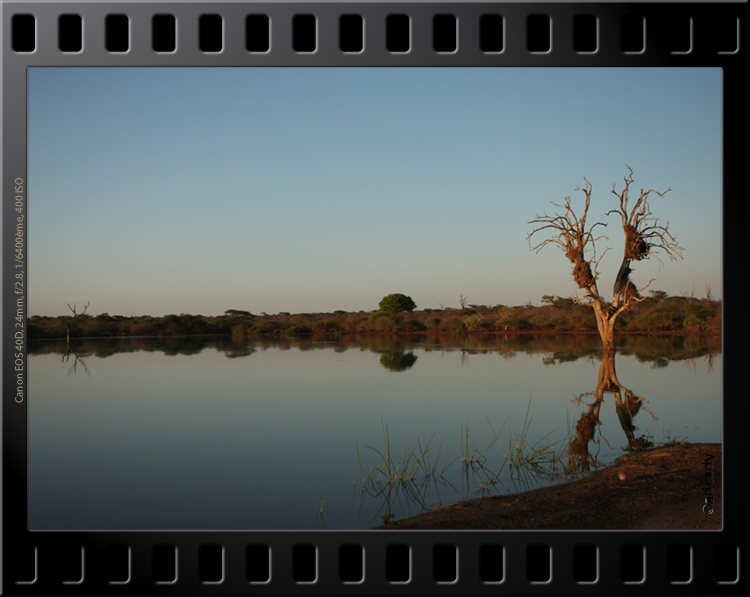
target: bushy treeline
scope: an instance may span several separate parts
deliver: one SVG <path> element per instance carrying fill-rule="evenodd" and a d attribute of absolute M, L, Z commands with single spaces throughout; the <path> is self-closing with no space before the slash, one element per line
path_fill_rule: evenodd
<path fill-rule="evenodd" d="M 379 311 L 366 312 L 298 313 L 258 314 L 232 309 L 219 316 L 172 314 L 161 317 L 110 315 L 106 313 L 94 316 L 61 317 L 31 316 L 28 321 L 28 330 L 30 338 L 53 338 L 66 336 L 66 321 L 70 327 L 70 337 L 156 336 L 201 335 L 215 334 L 239 337 L 264 336 L 298 336 L 336 334 L 397 334 L 420 333 L 455 334 L 565 332 L 596 332 L 595 316 L 590 306 L 575 303 L 572 299 L 545 295 L 540 306 L 491 306 L 473 305 L 463 308 L 428 309 L 396 314 Z M 721 333 L 721 301 L 670 296 L 661 291 L 656 291 L 621 315 L 616 328 L 622 332 L 645 333 L 681 332 L 686 333 Z"/>

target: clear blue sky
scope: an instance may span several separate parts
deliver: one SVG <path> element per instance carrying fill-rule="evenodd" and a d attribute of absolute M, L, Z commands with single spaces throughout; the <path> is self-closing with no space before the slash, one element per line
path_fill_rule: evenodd
<path fill-rule="evenodd" d="M 66 314 L 66 303 L 91 304 L 89 312 L 127 315 L 181 313 L 217 315 L 230 308 L 269 313 L 375 309 L 382 296 L 397 291 L 412 296 L 419 308 L 457 306 L 461 293 L 476 304 L 539 304 L 542 294 L 569 296 L 578 291 L 563 253 L 551 247 L 536 255 L 528 250 L 529 221 L 568 195 L 580 202 L 576 188 L 586 176 L 594 186 L 590 219 L 614 207 L 613 182 L 621 189 L 627 163 L 634 169 L 636 188 L 673 189 L 651 205 L 686 249 L 684 261 L 653 260 L 636 264 L 633 280 L 639 286 L 656 276 L 651 288 L 678 294 L 694 289 L 702 297 L 708 283 L 715 297 L 721 297 L 721 69 L 499 69 L 93 68 L 30 68 L 29 73 L 29 314 Z M 622 255 L 622 236 L 616 216 L 607 217 L 611 248 L 601 265 L 603 287 L 610 288 Z"/>

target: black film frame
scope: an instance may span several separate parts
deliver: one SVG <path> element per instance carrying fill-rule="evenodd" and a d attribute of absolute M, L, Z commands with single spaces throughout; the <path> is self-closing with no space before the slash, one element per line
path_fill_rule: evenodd
<path fill-rule="evenodd" d="M 2 2 L 2 55 L 3 455 L 2 592 L 10 595 L 167 594 L 393 594 L 478 595 L 501 594 L 748 594 L 747 456 L 748 452 L 748 293 L 745 218 L 748 195 L 743 180 L 748 161 L 747 91 L 750 14 L 747 3 L 547 3 L 161 2 L 8 2 Z M 723 204 L 715 207 L 723 210 L 723 357 L 723 530 L 695 532 L 507 531 L 310 531 L 28 532 L 26 525 L 27 479 L 26 394 L 26 288 L 15 274 L 26 274 L 26 230 L 27 188 L 26 89 L 27 68 L 37 66 L 312 66 L 398 66 L 508 67 L 565 66 L 650 67 L 721 67 L 723 71 Z M 596 583 L 576 583 L 573 572 L 578 546 L 594 546 L 599 564 Z M 645 574 L 639 583 L 622 580 L 619 562 L 634 555 L 643 557 Z M 458 553 L 457 582 L 441 583 L 434 575 L 433 560 L 442 562 Z M 526 574 L 529 559 L 550 556 L 549 582 L 533 582 Z M 198 22 L 203 14 L 220 15 L 221 34 L 200 39 Z M 386 36 L 388 15 L 407 15 L 408 39 Z M 249 42 L 245 32 L 247 14 L 267 15 L 273 29 L 265 40 L 262 21 Z M 179 23 L 179 36 L 170 36 L 168 17 L 157 39 L 152 37 L 153 15 L 173 15 Z M 154 566 L 175 557 L 175 582 L 154 576 Z M 490 556 L 500 564 L 494 582 L 481 577 L 478 564 Z M 390 582 L 385 568 L 407 565 L 408 583 Z M 596 35 L 575 33 L 575 23 L 596 23 Z M 502 25 L 502 37 L 482 38 L 482 27 Z M 342 15 L 360 15 L 367 27 L 362 37 L 357 19 L 341 21 Z M 271 567 L 269 582 L 257 574 L 258 565 Z M 687 578 L 674 579 L 673 569 L 690 570 Z M 364 581 L 357 567 L 364 553 Z M 483 22 L 482 15 L 502 16 Z"/>

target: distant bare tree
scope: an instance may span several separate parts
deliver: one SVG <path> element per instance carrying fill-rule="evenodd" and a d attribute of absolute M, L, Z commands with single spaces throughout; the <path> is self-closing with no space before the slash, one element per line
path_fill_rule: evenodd
<path fill-rule="evenodd" d="M 628 165 L 629 175 L 624 178 L 625 186 L 621 192 L 617 192 L 614 183 L 611 191 L 617 198 L 619 206 L 605 214 L 616 214 L 620 216 L 625 238 L 623 259 L 615 279 L 612 304 L 606 303 L 598 287 L 599 273 L 598 266 L 607 249 L 597 259 L 596 242 L 604 239 L 609 240 L 605 235 L 595 236 L 595 228 L 607 225 L 599 221 L 587 226 L 592 190 L 592 184 L 584 177 L 585 187 L 575 189 L 584 193 L 585 201 L 581 215 L 577 216 L 570 197 L 566 197 L 563 204 L 551 203 L 562 210 L 551 215 L 538 215 L 529 224 L 540 224 L 528 236 L 530 249 L 537 252 L 549 244 L 557 245 L 573 265 L 572 275 L 576 283 L 586 292 L 580 301 L 586 300 L 593 306 L 600 335 L 605 349 L 614 349 L 614 325 L 618 316 L 636 302 L 643 300 L 630 278 L 631 262 L 645 260 L 660 249 L 672 259 L 676 257 L 682 258 L 683 249 L 668 229 L 669 224 L 660 225 L 658 218 L 654 218 L 650 210 L 649 197 L 652 193 L 662 198 L 670 189 L 662 192 L 641 189 L 633 205 L 629 206 L 629 196 L 634 179 L 632 170 Z M 531 238 L 542 232 L 549 236 L 532 247 Z M 640 289 L 644 290 L 652 283 L 653 279 Z"/>
<path fill-rule="evenodd" d="M 70 340 L 70 336 L 71 324 L 75 325 L 78 318 L 85 314 L 86 311 L 90 304 L 88 301 L 81 313 L 77 313 L 77 307 L 75 302 L 71 308 L 70 304 L 66 303 L 66 304 L 73 314 L 73 316 L 68 316 L 63 321 L 66 327 L 66 339 L 69 346 Z"/>

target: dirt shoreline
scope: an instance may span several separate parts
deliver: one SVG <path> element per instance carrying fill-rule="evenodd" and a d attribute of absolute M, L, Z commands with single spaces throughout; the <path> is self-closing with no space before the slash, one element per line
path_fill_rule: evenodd
<path fill-rule="evenodd" d="M 637 529 L 646 530 L 720 530 L 722 526 L 721 492 L 722 476 L 722 445 L 715 443 L 664 446 L 623 456 L 612 466 L 599 470 L 588 476 L 559 485 L 506 496 L 476 498 L 377 527 L 389 530 L 537 529 L 576 530 L 592 529 L 611 530 Z M 625 479 L 619 479 L 623 470 Z"/>

